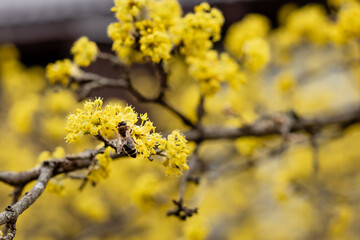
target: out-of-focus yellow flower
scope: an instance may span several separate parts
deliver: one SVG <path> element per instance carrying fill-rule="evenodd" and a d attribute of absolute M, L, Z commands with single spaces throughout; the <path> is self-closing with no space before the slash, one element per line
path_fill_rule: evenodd
<path fill-rule="evenodd" d="M 66 153 L 64 148 L 59 146 L 57 147 L 56 147 L 53 153 L 52 153 L 48 151 L 44 151 L 39 154 L 38 159 L 38 164 L 40 164 L 44 161 L 47 161 L 52 159 L 53 158 L 60 159 L 64 157 L 65 157 Z"/>
<path fill-rule="evenodd" d="M 336 208 L 336 214 L 332 220 L 330 221 L 330 225 L 329 230 L 332 235 L 338 236 L 344 233 L 344 232 L 349 226 L 353 218 L 352 208 L 347 205 L 341 205 Z"/>
<path fill-rule="evenodd" d="M 98 154 L 96 157 L 98 164 L 93 167 L 88 175 L 88 179 L 94 182 L 98 182 L 109 177 L 110 169 L 110 164 L 112 160 L 111 156 L 110 155 L 113 151 L 111 147 L 107 147 L 105 150 L 105 152 L 101 154 Z"/>
<path fill-rule="evenodd" d="M 66 153 L 64 148 L 62 147 L 56 147 L 55 150 L 52 155 L 54 158 L 61 158 L 65 157 Z"/>
<path fill-rule="evenodd" d="M 244 155 L 245 156 L 252 156 L 254 152 L 261 144 L 261 140 L 255 137 L 243 137 L 236 140 L 235 145 L 240 154 Z"/>
<path fill-rule="evenodd" d="M 38 157 L 38 162 L 41 163 L 44 161 L 52 159 L 51 158 L 51 153 L 48 151 L 44 151 L 40 153 Z"/>
<path fill-rule="evenodd" d="M 245 43 L 247 41 L 254 38 L 265 38 L 269 31 L 270 27 L 270 23 L 268 19 L 264 16 L 259 14 L 249 14 L 243 19 L 239 22 L 232 24 L 226 34 L 224 42 L 226 49 L 233 55 L 237 58 L 241 57 L 243 53 L 243 46 Z"/>
<path fill-rule="evenodd" d="M 63 85 L 68 85 L 69 81 L 69 77 L 77 75 L 79 70 L 77 68 L 69 59 L 65 59 L 63 60 L 59 60 L 54 63 L 51 63 L 47 65 L 46 70 L 46 75 L 50 83 L 53 84 L 59 83 Z"/>
<path fill-rule="evenodd" d="M 339 27 L 342 31 L 347 37 L 352 38 L 360 37 L 360 3 L 356 2 L 351 2 L 351 3 L 344 5 L 340 10 L 338 14 L 338 23 Z"/>
<path fill-rule="evenodd" d="M 18 133 L 25 134 L 29 133 L 32 129 L 33 125 L 33 119 L 35 112 L 39 110 L 39 106 L 40 100 L 39 96 L 34 94 L 31 94 L 27 96 L 22 97 L 24 98 L 22 99 L 17 101 L 11 106 L 10 111 L 8 117 L 8 122 L 11 128 Z"/>
<path fill-rule="evenodd" d="M 243 48 L 243 52 L 244 66 L 248 69 L 252 71 L 257 71 L 265 67 L 265 65 L 269 62 L 270 58 L 270 49 L 269 45 L 264 39 L 260 38 L 255 38 L 249 40 L 245 42 Z"/>
<path fill-rule="evenodd" d="M 355 2 L 358 0 L 327 0 L 328 5 L 333 7 L 338 8 L 345 4 Z"/>
<path fill-rule="evenodd" d="M 66 123 L 66 119 L 63 117 L 57 116 L 53 116 L 51 117 L 46 117 L 41 120 L 41 133 L 42 135 L 51 139 L 55 141 L 63 141 L 63 140 L 66 135 L 66 131 L 65 133 L 64 127 Z"/>
<path fill-rule="evenodd" d="M 196 218 L 191 218 L 191 219 L 187 221 L 185 226 L 184 229 L 184 234 L 187 240 L 201 240 L 206 239 L 206 238 L 210 231 L 209 226 L 206 225 L 203 220 Z"/>
<path fill-rule="evenodd" d="M 163 140 L 159 148 L 164 150 L 166 153 L 166 161 L 163 163 L 166 167 L 166 175 L 170 176 L 171 175 L 178 176 L 182 174 L 183 170 L 188 170 L 189 168 L 186 161 L 187 157 L 189 154 L 189 150 L 187 145 L 187 141 L 183 135 L 179 131 L 175 130 L 169 136 L 168 134 L 167 140 Z"/>
<path fill-rule="evenodd" d="M 95 194 L 92 192 L 88 192 L 85 190 L 86 191 L 82 191 L 79 195 L 78 193 L 75 198 L 73 198 L 71 202 L 75 211 L 95 221 L 102 221 L 106 220 L 109 216 L 110 212 L 109 211 L 109 207 L 103 199 L 101 194 Z"/>
<path fill-rule="evenodd" d="M 286 71 L 279 74 L 276 79 L 276 86 L 277 90 L 281 93 L 285 93 L 290 91 L 293 90 L 296 85 L 296 81 L 295 77 L 293 73 L 288 71 Z"/>
<path fill-rule="evenodd" d="M 291 12 L 286 20 L 285 26 L 287 30 L 292 32 L 297 35 L 299 41 L 303 38 L 311 41 L 318 44 L 324 44 L 328 39 L 327 33 L 327 29 L 330 24 L 330 22 L 326 14 L 326 9 L 322 5 L 314 4 L 309 4 Z"/>
<path fill-rule="evenodd" d="M 133 188 L 132 197 L 134 200 L 141 208 L 146 209 L 153 206 L 156 201 L 156 195 L 160 193 L 162 188 L 162 184 L 159 179 L 155 174 L 151 172 L 147 172 L 140 176 L 135 183 Z"/>
<path fill-rule="evenodd" d="M 64 196 L 66 191 L 63 182 L 58 180 L 59 179 L 51 179 L 48 183 L 46 187 L 46 190 L 49 192 L 56 194 L 60 196 Z"/>
<path fill-rule="evenodd" d="M 17 48 L 14 45 L 10 44 L 0 45 L 0 66 L 3 62 L 13 60 L 18 60 L 19 58 L 19 52 Z"/>
<path fill-rule="evenodd" d="M 228 81 L 232 87 L 237 88 L 239 85 L 244 83 L 246 78 L 243 72 L 240 71 L 239 66 L 227 53 L 223 53 L 219 56 L 217 52 L 213 50 L 210 50 L 199 56 L 191 56 L 186 59 L 189 66 L 189 71 L 190 75 L 194 77 L 200 84 L 201 93 L 205 95 L 210 96 L 214 94 L 219 91 L 222 82 Z"/>
<path fill-rule="evenodd" d="M 290 4 L 284 4 L 286 5 L 282 6 L 278 12 L 278 20 L 280 24 L 284 24 L 286 21 L 291 12 L 292 12 L 297 9 L 297 8 L 296 4 L 292 3 L 288 3 Z"/>
<path fill-rule="evenodd" d="M 62 90 L 56 91 L 51 90 L 46 92 L 44 97 L 42 101 L 44 105 L 44 109 L 52 113 L 60 114 L 67 113 L 75 108 L 77 104 L 77 101 L 73 92 L 65 89 L 60 89 Z"/>
<path fill-rule="evenodd" d="M 74 55 L 74 59 L 75 63 L 81 66 L 85 67 L 90 65 L 90 63 L 95 61 L 98 53 L 98 48 L 95 42 L 90 41 L 87 37 L 83 36 L 78 39 L 73 45 L 71 49 L 71 53 Z"/>

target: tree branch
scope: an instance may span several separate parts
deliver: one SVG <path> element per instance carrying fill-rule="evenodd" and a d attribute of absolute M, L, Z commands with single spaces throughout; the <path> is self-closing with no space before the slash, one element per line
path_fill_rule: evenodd
<path fill-rule="evenodd" d="M 53 174 L 54 166 L 48 163 L 46 164 L 44 163 L 41 168 L 40 173 L 40 174 L 36 183 L 32 189 L 27 193 L 16 203 L 11 206 L 9 206 L 1 213 L 0 214 L 0 225 L 7 223 L 11 221 L 16 221 L 17 217 L 34 203 L 44 191 L 46 186 L 52 175 Z"/>
<path fill-rule="evenodd" d="M 248 136 L 264 136 L 276 134 L 283 135 L 285 127 L 289 133 L 303 131 L 309 132 L 309 128 L 317 131 L 329 125 L 337 125 L 342 129 L 360 121 L 360 108 L 348 108 L 348 110 L 344 112 L 324 117 L 298 120 L 289 114 L 283 114 L 281 115 L 277 114 L 260 118 L 252 124 L 246 125 L 240 128 L 204 127 L 201 131 L 198 129 L 192 129 L 184 133 L 188 141 L 194 141 L 224 139 L 233 139 Z"/>

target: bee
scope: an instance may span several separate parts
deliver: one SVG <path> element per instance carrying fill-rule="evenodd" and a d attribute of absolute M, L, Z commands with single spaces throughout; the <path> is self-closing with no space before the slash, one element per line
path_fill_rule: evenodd
<path fill-rule="evenodd" d="M 127 155 L 133 158 L 136 158 L 137 154 L 137 153 L 134 140 L 131 134 L 132 130 L 129 126 L 127 126 L 126 122 L 123 121 L 118 123 L 118 138 L 117 149 L 117 153 L 119 153 L 123 150 Z"/>

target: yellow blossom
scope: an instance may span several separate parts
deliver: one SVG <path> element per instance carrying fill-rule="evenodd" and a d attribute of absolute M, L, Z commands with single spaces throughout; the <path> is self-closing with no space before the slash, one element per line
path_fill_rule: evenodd
<path fill-rule="evenodd" d="M 186 224 L 184 228 L 184 234 L 187 240 L 201 240 L 206 239 L 210 231 L 209 227 L 205 222 L 203 219 L 193 218 L 189 219 L 191 220 L 186 221 Z"/>
<path fill-rule="evenodd" d="M 166 153 L 166 161 L 163 163 L 166 167 L 166 175 L 173 175 L 178 176 L 182 174 L 183 170 L 188 170 L 189 168 L 187 164 L 186 159 L 189 154 L 189 150 L 187 145 L 187 141 L 185 138 L 178 130 L 174 130 L 169 136 L 168 134 L 167 140 L 162 142 L 159 148 L 163 149 Z"/>
<path fill-rule="evenodd" d="M 77 75 L 79 70 L 77 68 L 69 59 L 63 59 L 65 60 L 60 60 L 53 63 L 48 64 L 46 68 L 46 75 L 50 83 L 53 84 L 59 83 L 63 85 L 68 85 L 69 81 L 69 77 Z"/>
<path fill-rule="evenodd" d="M 294 75 L 292 72 L 286 71 L 287 72 L 283 72 L 278 75 L 276 81 L 276 86 L 279 92 L 281 93 L 285 93 L 290 91 L 293 90 L 296 84 L 296 80 Z"/>
<path fill-rule="evenodd" d="M 118 20 L 123 22 L 132 21 L 141 15 L 141 10 L 145 7 L 147 0 L 116 0 L 114 1 L 115 5 L 111 10 L 116 13 L 115 14 L 115 15 Z"/>
<path fill-rule="evenodd" d="M 260 38 L 255 38 L 250 40 L 249 40 L 244 44 L 243 48 L 243 52 L 244 66 L 248 69 L 252 71 L 257 71 L 265 67 L 265 65 L 269 62 L 270 58 L 270 49 L 269 45 L 264 39 Z"/>
<path fill-rule="evenodd" d="M 146 209 L 153 206 L 156 201 L 156 195 L 160 193 L 162 188 L 161 186 L 162 184 L 157 175 L 152 172 L 148 172 L 141 175 L 134 184 L 133 190 L 132 193 L 132 197 L 137 204 L 144 209 Z"/>
<path fill-rule="evenodd" d="M 186 159 L 189 154 L 186 145 L 186 138 L 177 131 L 168 136 L 168 140 L 164 139 L 159 133 L 155 133 L 155 127 L 148 117 L 146 113 L 139 116 L 141 123 L 137 124 L 138 120 L 138 115 L 132 107 L 117 103 L 111 103 L 102 108 L 103 102 L 101 98 L 98 98 L 93 101 L 88 101 L 84 103 L 84 109 L 77 109 L 77 112 L 68 116 L 67 124 L 65 129 L 67 133 L 66 140 L 71 143 L 77 142 L 83 135 L 89 134 L 95 136 L 99 134 L 109 139 L 114 137 L 117 132 L 117 126 L 119 122 L 125 121 L 131 130 L 137 152 L 137 157 L 144 159 L 148 159 L 151 155 L 156 154 L 154 149 L 160 144 L 165 151 L 168 159 L 168 173 L 171 170 L 177 173 L 174 175 L 180 175 L 183 169 L 187 169 Z M 107 177 L 108 171 L 100 164 L 96 171 L 91 174 L 94 180 Z M 100 162 L 107 159 L 102 158 L 97 160 Z M 101 155 L 106 158 L 109 155 Z"/>
<path fill-rule="evenodd" d="M 233 55 L 238 58 L 242 57 L 243 51 L 243 46 L 248 40 L 256 38 L 265 38 L 270 28 L 270 22 L 266 17 L 259 14 L 249 14 L 243 19 L 239 22 L 232 24 L 226 34 L 224 42 L 226 49 Z"/>
<path fill-rule="evenodd" d="M 88 38 L 83 36 L 78 39 L 73 45 L 71 49 L 71 53 L 74 55 L 74 59 L 75 63 L 81 66 L 85 67 L 90 65 L 90 63 L 95 61 L 98 53 L 98 48 L 95 42 L 89 41 L 89 39 Z"/>
<path fill-rule="evenodd" d="M 95 195 L 93 191 L 90 192 L 85 190 L 78 194 L 76 196 L 71 202 L 73 205 L 73 209 L 77 212 L 91 219 L 92 220 L 101 222 L 102 221 L 106 220 L 109 216 L 110 212 L 109 211 L 109 206 L 105 203 L 107 202 L 102 199 L 103 196 L 100 194 L 96 194 Z"/>
<path fill-rule="evenodd" d="M 38 157 L 38 162 L 41 163 L 44 161 L 52 159 L 51 158 L 51 153 L 48 151 L 43 151 L 43 153 L 42 151 Z"/>
<path fill-rule="evenodd" d="M 38 95 L 32 94 L 27 95 L 29 96 L 23 96 L 23 98 L 17 101 L 11 106 L 8 117 L 8 122 L 11 128 L 16 132 L 22 134 L 26 134 L 30 132 L 32 130 L 33 126 L 33 120 L 35 112 L 39 110 L 39 103 L 40 99 Z"/>
<path fill-rule="evenodd" d="M 343 204 L 345 205 L 338 206 L 335 210 L 336 215 L 335 215 L 333 219 L 331 219 L 330 224 L 329 230 L 332 235 L 339 236 L 345 232 L 348 227 L 349 229 L 352 220 L 354 216 L 353 215 L 352 208 L 351 210 L 350 206 Z"/>
<path fill-rule="evenodd" d="M 61 114 L 66 113 L 70 110 L 75 108 L 77 104 L 77 101 L 75 95 L 72 91 L 64 89 L 60 89 L 59 91 L 55 91 L 51 90 L 45 92 L 45 95 L 42 101 L 45 110 L 50 112 L 52 113 Z"/>
<path fill-rule="evenodd" d="M 244 137 L 236 140 L 235 145 L 240 154 L 244 155 L 245 156 L 252 156 L 256 149 L 260 147 L 261 145 L 261 140 L 255 137 Z"/>
<path fill-rule="evenodd" d="M 163 60 L 167 61 L 170 57 L 170 53 L 172 46 L 168 33 L 160 25 L 159 27 L 160 23 L 155 22 L 148 20 L 144 20 L 146 21 L 138 22 L 136 25 L 141 35 L 139 42 L 140 44 L 140 50 L 144 57 L 150 57 L 152 61 L 157 63 Z"/>
<path fill-rule="evenodd" d="M 65 194 L 65 187 L 63 183 L 63 182 L 58 179 L 51 179 L 48 183 L 46 187 L 46 190 L 49 192 L 56 194 L 60 196 L 64 196 Z"/>
<path fill-rule="evenodd" d="M 214 94 L 219 91 L 222 82 L 228 81 L 232 87 L 237 88 L 241 84 L 245 82 L 245 76 L 239 69 L 239 67 L 235 60 L 233 60 L 227 53 L 222 53 L 219 58 L 218 54 L 215 50 L 210 50 L 199 56 L 191 56 L 186 59 L 189 66 L 189 74 L 199 81 L 202 94 L 210 96 Z"/>
<path fill-rule="evenodd" d="M 154 0 L 148 0 L 148 6 L 149 14 L 152 19 L 159 19 L 162 24 L 164 24 L 165 28 L 168 29 L 175 25 L 180 19 L 182 12 L 181 6 L 177 0 L 160 0 L 162 1 Z"/>
<path fill-rule="evenodd" d="M 330 23 L 326 15 L 326 9 L 322 5 L 314 4 L 308 4 L 308 5 L 293 11 L 290 13 L 286 20 L 285 26 L 287 30 L 293 32 L 297 36 L 298 40 L 307 39 L 318 44 L 323 44 L 328 40 L 327 29 Z"/>
<path fill-rule="evenodd" d="M 105 152 L 101 154 L 98 154 L 96 157 L 98 164 L 93 167 L 90 172 L 88 176 L 88 179 L 94 182 L 98 182 L 103 179 L 105 179 L 109 177 L 110 169 L 110 164 L 112 160 L 111 155 L 112 152 L 113 154 L 113 151 L 110 146 L 105 149 Z"/>
<path fill-rule="evenodd" d="M 206 2 L 194 7 L 195 13 L 189 13 L 180 21 L 178 23 L 173 31 L 181 37 L 175 42 L 177 44 L 181 42 L 183 46 L 182 46 L 181 50 L 183 54 L 190 55 L 196 55 L 201 54 L 206 51 L 212 47 L 212 43 L 220 40 L 221 34 L 221 28 L 224 22 L 224 18 L 222 14 L 219 10 L 215 8 L 211 8 Z"/>
<path fill-rule="evenodd" d="M 56 147 L 54 152 L 52 154 L 53 157 L 58 159 L 61 158 L 65 157 L 66 153 L 64 148 L 62 147 Z"/>
<path fill-rule="evenodd" d="M 360 37 L 360 3 L 356 2 L 352 2 L 343 6 L 340 10 L 338 14 L 338 23 L 339 27 L 345 35 L 346 36 L 350 38 Z"/>

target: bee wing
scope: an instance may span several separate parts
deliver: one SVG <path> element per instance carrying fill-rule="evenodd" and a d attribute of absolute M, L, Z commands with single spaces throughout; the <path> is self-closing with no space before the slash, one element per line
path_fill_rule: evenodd
<path fill-rule="evenodd" d="M 117 154 L 120 154 L 122 151 L 123 146 L 123 142 L 120 136 L 118 138 L 117 145 L 117 149 L 116 150 Z"/>
<path fill-rule="evenodd" d="M 123 144 L 129 147 L 129 148 L 134 149 L 135 148 L 135 144 L 133 138 L 131 137 L 129 138 L 127 138 L 125 144 Z"/>

